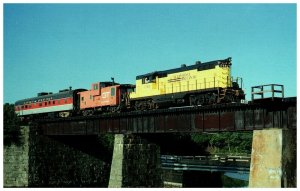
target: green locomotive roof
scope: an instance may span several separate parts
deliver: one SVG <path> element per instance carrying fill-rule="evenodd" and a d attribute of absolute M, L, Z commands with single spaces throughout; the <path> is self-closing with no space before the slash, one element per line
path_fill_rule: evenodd
<path fill-rule="evenodd" d="M 198 71 L 211 69 L 215 68 L 215 66 L 222 64 L 231 66 L 231 57 L 228 58 L 223 60 L 217 60 L 204 63 L 202 63 L 199 61 L 196 62 L 196 64 L 188 66 L 184 66 L 179 68 L 171 69 L 163 71 L 157 71 L 149 73 L 142 75 L 137 76 L 136 79 L 137 80 L 152 76 L 165 77 L 169 74 L 170 74 L 187 71 L 191 70 L 198 69 Z"/>

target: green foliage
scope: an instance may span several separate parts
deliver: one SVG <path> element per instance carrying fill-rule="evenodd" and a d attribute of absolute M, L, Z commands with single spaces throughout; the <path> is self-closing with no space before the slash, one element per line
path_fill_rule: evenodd
<path fill-rule="evenodd" d="M 251 132 L 221 132 L 223 133 L 205 134 L 191 134 L 191 139 L 197 144 L 207 148 L 207 149 L 211 154 L 218 153 L 228 153 L 251 154 L 252 134 Z"/>
<path fill-rule="evenodd" d="M 105 134 L 103 135 L 99 135 L 98 138 L 102 145 L 106 148 L 108 152 L 112 153 L 113 152 L 114 142 L 114 135 L 112 134 Z"/>
<path fill-rule="evenodd" d="M 4 144 L 7 145 L 14 144 L 19 145 L 20 143 L 20 121 L 16 114 L 14 110 L 14 106 L 13 104 L 5 103 L 3 108 L 4 110 Z"/>

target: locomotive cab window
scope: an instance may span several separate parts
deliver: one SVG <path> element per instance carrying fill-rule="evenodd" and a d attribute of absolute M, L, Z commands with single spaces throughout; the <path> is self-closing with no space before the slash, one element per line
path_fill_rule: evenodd
<path fill-rule="evenodd" d="M 143 84 L 151 83 L 155 83 L 156 81 L 155 76 L 150 76 L 143 78 L 142 81 Z"/>

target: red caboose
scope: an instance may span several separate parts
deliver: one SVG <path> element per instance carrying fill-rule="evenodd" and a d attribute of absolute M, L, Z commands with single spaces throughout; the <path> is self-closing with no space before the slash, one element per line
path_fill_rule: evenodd
<path fill-rule="evenodd" d="M 83 115 L 87 115 L 92 114 L 96 111 L 105 112 L 113 112 L 120 111 L 124 109 L 128 106 L 129 102 L 129 93 L 133 91 L 135 87 L 134 85 L 128 84 L 120 84 L 112 82 L 96 82 L 98 83 L 93 83 L 91 86 L 91 90 L 81 92 L 77 93 L 80 95 L 80 110 L 82 111 Z"/>

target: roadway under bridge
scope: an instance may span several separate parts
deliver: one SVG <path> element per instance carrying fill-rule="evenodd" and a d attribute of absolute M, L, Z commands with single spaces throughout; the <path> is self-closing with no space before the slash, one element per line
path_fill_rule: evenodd
<path fill-rule="evenodd" d="M 181 171 L 187 170 L 192 171 L 199 171 L 220 172 L 244 173 L 249 174 L 251 157 L 247 156 L 217 156 L 219 155 L 213 156 L 179 156 L 165 155 L 161 155 L 161 163 L 162 169 L 166 169 L 170 170 Z"/>

